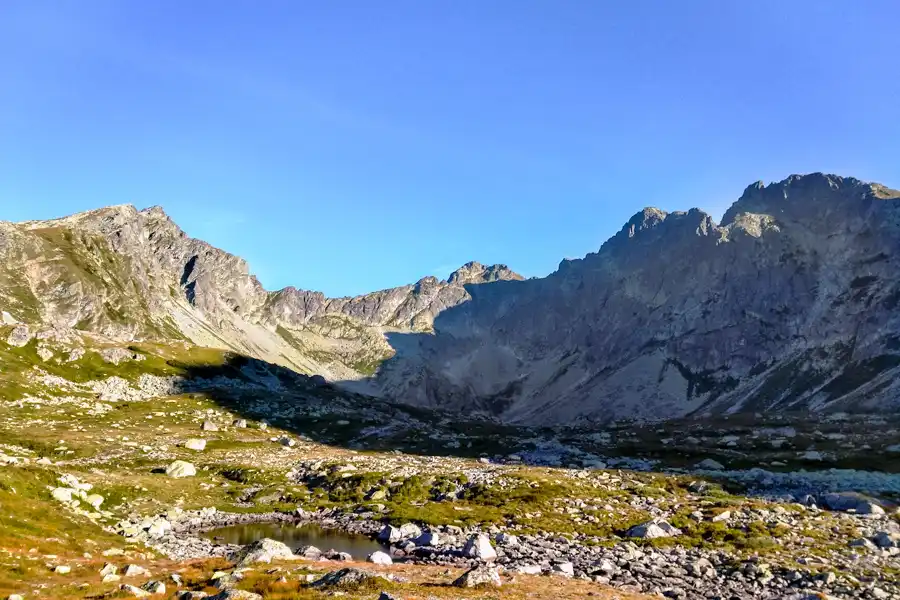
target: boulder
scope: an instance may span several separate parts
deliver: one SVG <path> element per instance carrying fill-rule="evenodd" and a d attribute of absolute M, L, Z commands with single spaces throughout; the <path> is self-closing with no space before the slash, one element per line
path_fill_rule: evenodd
<path fill-rule="evenodd" d="M 424 532 L 413 540 L 416 546 L 439 546 L 442 542 L 441 536 L 438 532 L 429 530 Z"/>
<path fill-rule="evenodd" d="M 237 554 L 236 561 L 239 566 L 246 566 L 255 563 L 269 563 L 274 559 L 292 560 L 296 557 L 289 547 L 283 543 L 272 539 L 264 538 L 246 546 Z"/>
<path fill-rule="evenodd" d="M 381 551 L 377 551 L 368 555 L 366 560 L 371 563 L 379 565 L 391 565 L 393 562 L 391 558 L 387 553 Z"/>
<path fill-rule="evenodd" d="M 206 600 L 263 600 L 263 596 L 247 591 L 235 589 L 226 589 L 213 596 L 208 596 Z"/>
<path fill-rule="evenodd" d="M 330 572 L 312 583 L 312 587 L 331 589 L 344 589 L 353 590 L 380 581 L 386 581 L 380 575 L 356 568 L 346 568 Z"/>
<path fill-rule="evenodd" d="M 166 587 L 164 583 L 160 581 L 155 580 L 151 580 L 142 585 L 140 588 L 152 594 L 164 594 L 166 591 Z"/>
<path fill-rule="evenodd" d="M 713 459 L 708 458 L 699 462 L 695 467 L 696 469 L 705 470 L 714 470 L 716 471 L 725 469 L 724 465 Z"/>
<path fill-rule="evenodd" d="M 389 544 L 397 542 L 402 539 L 402 535 L 401 530 L 391 525 L 387 525 L 382 528 L 377 537 L 378 541 Z"/>
<path fill-rule="evenodd" d="M 176 460 L 169 465 L 166 469 L 166 475 L 173 478 L 182 478 L 196 475 L 196 469 L 192 463 L 180 460 Z"/>
<path fill-rule="evenodd" d="M 861 494 L 849 492 L 842 493 L 830 493 L 822 495 L 819 499 L 819 503 L 826 508 L 833 511 L 848 512 L 854 512 L 858 514 L 864 514 L 881 515 L 886 513 L 877 501 Z"/>
<path fill-rule="evenodd" d="M 454 586 L 463 588 L 492 587 L 500 587 L 502 584 L 500 576 L 497 568 L 487 565 L 479 565 L 466 572 L 453 582 Z"/>
<path fill-rule="evenodd" d="M 8 345 L 15 347 L 23 347 L 29 343 L 33 338 L 34 336 L 27 325 L 21 324 L 16 326 L 15 326 L 8 336 L 6 341 Z"/>
<path fill-rule="evenodd" d="M 133 596 L 138 597 L 147 597 L 151 595 L 151 593 L 138 587 L 128 584 L 121 584 L 119 589 L 124 592 Z"/>
<path fill-rule="evenodd" d="M 637 525 L 631 528 L 626 532 L 626 536 L 645 539 L 653 539 L 671 537 L 682 534 L 681 530 L 673 526 L 663 519 L 657 518 L 642 524 Z"/>
<path fill-rule="evenodd" d="M 496 552 L 487 536 L 483 534 L 476 534 L 469 538 L 463 549 L 463 555 L 467 557 L 474 558 L 485 561 L 489 561 L 494 560 L 497 556 Z"/>
<path fill-rule="evenodd" d="M 570 562 L 565 562 L 561 563 L 553 564 L 551 572 L 552 574 L 561 575 L 565 577 L 574 577 L 574 565 Z"/>
<path fill-rule="evenodd" d="M 206 440 L 201 438 L 192 438 L 185 441 L 184 446 L 187 449 L 198 451 L 203 451 L 206 446 Z"/>

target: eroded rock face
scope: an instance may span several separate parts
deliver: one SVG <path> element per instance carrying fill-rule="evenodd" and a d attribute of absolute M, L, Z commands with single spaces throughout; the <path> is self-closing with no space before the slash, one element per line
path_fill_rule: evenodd
<path fill-rule="evenodd" d="M 579 260 L 567 260 L 548 278 L 478 286 L 471 300 L 437 316 L 434 336 L 421 336 L 412 350 L 401 350 L 379 373 L 381 388 L 388 395 L 414 404 L 488 413 L 509 421 L 533 424 L 611 421 L 632 418 L 652 420 L 711 412 L 791 410 L 895 410 L 900 393 L 900 192 L 850 178 L 815 174 L 749 187 L 718 224 L 701 210 L 667 213 L 654 208 L 640 211 L 596 253 Z"/>

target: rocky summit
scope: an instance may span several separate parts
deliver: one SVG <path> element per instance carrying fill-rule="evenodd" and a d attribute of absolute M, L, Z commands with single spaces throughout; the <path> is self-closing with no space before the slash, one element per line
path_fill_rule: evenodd
<path fill-rule="evenodd" d="M 257 599 L 574 598 L 709 600 L 900 599 L 900 268 L 900 192 L 849 178 L 814 174 L 749 187 L 718 224 L 705 213 L 642 210 L 594 254 L 562 264 L 551 276 L 526 280 L 505 266 L 470 262 L 448 276 L 347 299 L 294 289 L 266 292 L 242 259 L 187 236 L 160 208 L 110 207 L 50 221 L 0 224 L 0 598 L 253 598 Z"/>

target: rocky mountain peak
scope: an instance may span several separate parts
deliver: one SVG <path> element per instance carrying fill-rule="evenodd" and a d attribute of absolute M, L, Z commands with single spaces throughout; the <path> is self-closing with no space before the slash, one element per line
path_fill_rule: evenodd
<path fill-rule="evenodd" d="M 738 215 L 744 213 L 771 215 L 777 219 L 802 220 L 812 217 L 819 213 L 840 209 L 840 205 L 850 204 L 850 208 L 862 208 L 857 201 L 863 197 L 877 197 L 889 189 L 882 186 L 865 182 L 855 178 L 817 172 L 803 175 L 793 174 L 781 181 L 768 184 L 759 181 L 747 187 L 739 199 L 728 209 L 723 217 L 721 225 L 726 226 L 733 223 Z"/>
<path fill-rule="evenodd" d="M 467 263 L 452 273 L 448 279 L 448 283 L 456 285 L 476 284 L 487 283 L 496 281 L 523 280 L 524 277 L 508 268 L 506 264 L 498 264 L 486 266 L 476 261 L 472 261 Z"/>

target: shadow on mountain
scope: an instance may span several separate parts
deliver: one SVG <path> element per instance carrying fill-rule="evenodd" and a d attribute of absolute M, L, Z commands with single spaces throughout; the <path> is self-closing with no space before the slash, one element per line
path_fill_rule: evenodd
<path fill-rule="evenodd" d="M 349 391 L 326 381 L 320 376 L 305 376 L 284 367 L 238 354 L 229 354 L 222 365 L 182 366 L 183 375 L 176 387 L 176 393 L 209 398 L 239 418 L 266 423 L 290 433 L 316 442 L 355 450 L 396 451 L 432 456 L 477 457 L 507 457 L 521 449 L 533 453 L 536 448 L 533 438 L 552 435 L 551 431 L 507 426 L 486 420 L 467 420 L 454 413 L 408 406 Z M 528 455 L 518 457 L 529 463 Z M 534 462 L 547 463 L 536 456 Z"/>

